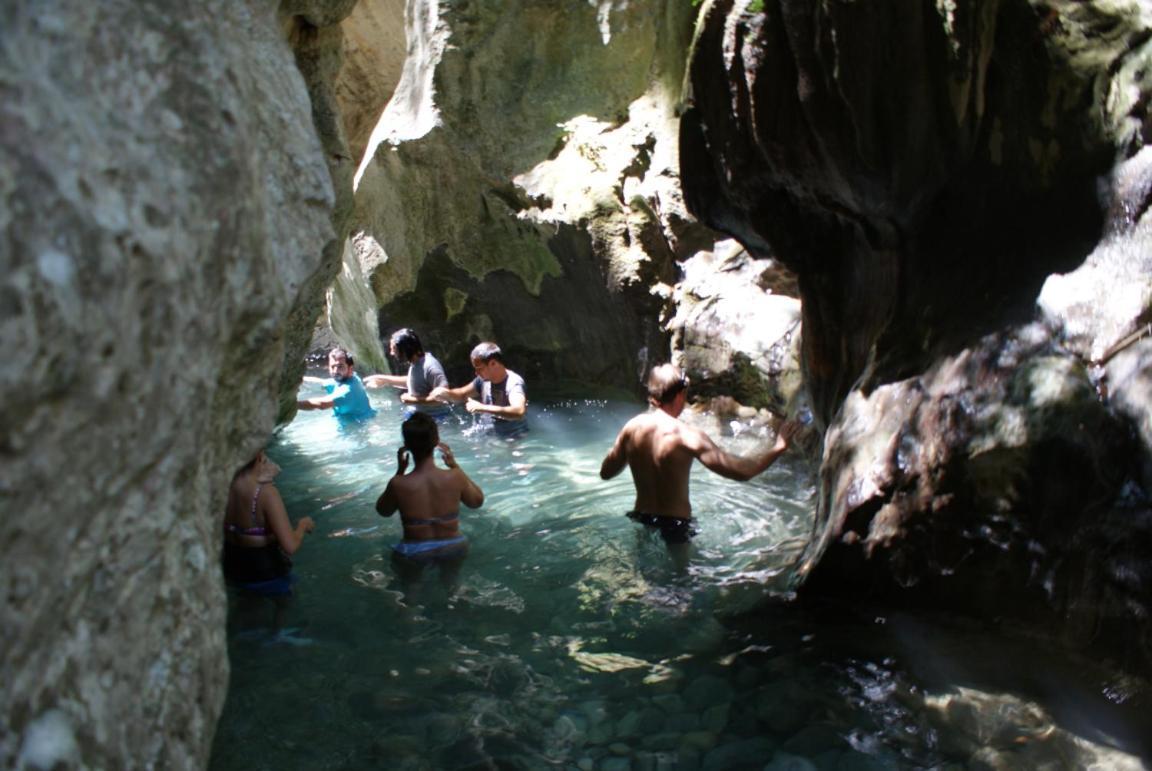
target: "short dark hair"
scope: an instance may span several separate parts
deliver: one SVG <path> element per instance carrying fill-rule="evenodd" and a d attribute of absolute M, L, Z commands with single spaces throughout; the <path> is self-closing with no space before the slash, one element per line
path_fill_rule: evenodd
<path fill-rule="evenodd" d="M 390 339 L 391 346 L 394 347 L 399 356 L 406 362 L 423 353 L 424 351 L 420 340 L 416 333 L 410 328 L 403 328 L 393 333 Z"/>
<path fill-rule="evenodd" d="M 647 389 L 650 403 L 654 406 L 658 406 L 671 403 L 681 391 L 687 389 L 689 382 L 687 377 L 678 366 L 668 363 L 658 365 L 651 370 L 647 383 Z"/>
<path fill-rule="evenodd" d="M 331 358 L 342 359 L 350 367 L 354 365 L 353 357 L 350 352 L 345 349 L 340 347 L 337 347 L 330 350 L 328 356 Z"/>
<path fill-rule="evenodd" d="M 492 342 L 481 342 L 474 347 L 471 353 L 470 357 L 473 361 L 478 360 L 486 363 L 494 360 L 504 364 L 502 352 L 499 346 Z"/>
<path fill-rule="evenodd" d="M 402 423 L 401 429 L 405 447 L 410 451 L 415 459 L 422 459 L 430 455 L 439 442 L 438 428 L 434 419 L 425 413 L 415 412 Z"/>

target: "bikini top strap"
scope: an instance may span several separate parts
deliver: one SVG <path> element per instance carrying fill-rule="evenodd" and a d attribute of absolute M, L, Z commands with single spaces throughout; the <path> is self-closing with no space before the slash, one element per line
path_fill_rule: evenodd
<path fill-rule="evenodd" d="M 264 483 L 258 483 L 253 496 L 250 514 L 251 523 L 253 528 L 258 528 L 259 526 L 256 516 L 258 500 L 263 484 Z"/>

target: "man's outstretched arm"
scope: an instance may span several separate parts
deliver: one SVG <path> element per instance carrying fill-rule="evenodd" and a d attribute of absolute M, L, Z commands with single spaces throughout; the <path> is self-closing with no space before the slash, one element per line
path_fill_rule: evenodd
<path fill-rule="evenodd" d="M 468 384 L 455 388 L 449 388 L 445 386 L 434 388 L 427 396 L 427 400 L 446 400 L 456 402 L 462 402 L 477 395 L 474 382 L 469 382 Z"/>
<path fill-rule="evenodd" d="M 407 375 L 395 375 L 375 374 L 364 376 L 362 379 L 364 385 L 368 388 L 381 388 L 389 386 L 400 388 L 407 388 Z"/>
<path fill-rule="evenodd" d="M 763 472 L 786 452 L 799 426 L 795 421 L 785 421 L 778 429 L 776 441 L 771 449 L 759 456 L 747 457 L 733 455 L 720 448 L 712 439 L 702 432 L 696 432 L 695 440 L 690 447 L 698 459 L 711 471 L 727 478 L 739 481 L 747 481 Z"/>

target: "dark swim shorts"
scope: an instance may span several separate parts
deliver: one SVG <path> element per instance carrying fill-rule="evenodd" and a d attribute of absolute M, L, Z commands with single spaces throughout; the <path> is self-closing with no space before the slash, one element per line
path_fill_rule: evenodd
<path fill-rule="evenodd" d="M 691 519 L 686 519 L 635 511 L 628 511 L 627 517 L 648 527 L 658 528 L 663 539 L 666 543 L 673 544 L 687 543 L 697 532 Z"/>

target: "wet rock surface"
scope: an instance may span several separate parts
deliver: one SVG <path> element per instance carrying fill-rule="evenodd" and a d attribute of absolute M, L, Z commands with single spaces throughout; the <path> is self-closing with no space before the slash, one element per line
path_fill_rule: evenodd
<path fill-rule="evenodd" d="M 800 308 L 794 276 L 772 259 L 754 259 L 734 241 L 719 242 L 714 250 L 699 252 L 682 263 L 683 278 L 677 283 L 673 297 L 677 313 L 668 324 L 677 361 L 691 377 L 693 400 L 722 397 L 749 408 L 768 408 L 780 413 L 793 412 L 802 388 L 800 369 Z"/>
<path fill-rule="evenodd" d="M 1150 543 L 1147 518 L 1135 507 L 1115 505 L 1118 492 L 1132 474 L 1135 447 L 1124 421 L 1110 412 L 1098 398 L 1085 368 L 1060 355 L 1049 331 L 1035 326 L 986 339 L 981 346 L 943 361 L 918 378 L 882 386 L 867 396 L 855 394 L 847 400 L 825 435 L 822 469 L 820 539 L 813 543 L 800 568 L 806 591 L 839 593 L 844 587 L 915 596 L 982 615 L 1024 618 L 1047 625 L 1061 618 L 1058 634 L 1079 645 L 1092 643 L 1091 629 L 1121 627 L 1134 608 L 1145 607 L 1152 597 L 1142 581 L 1120 584 L 1107 577 L 1108 566 L 1121 569 Z M 1135 655 L 1129 664 L 1143 667 L 1148 663 Z M 1098 642 L 1117 642 L 1110 634 Z"/>

